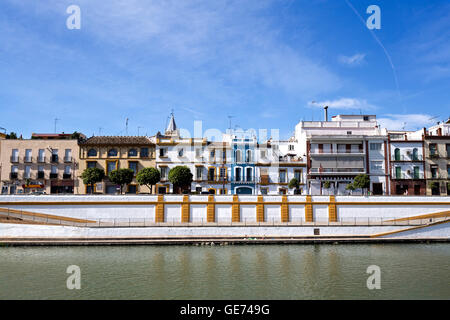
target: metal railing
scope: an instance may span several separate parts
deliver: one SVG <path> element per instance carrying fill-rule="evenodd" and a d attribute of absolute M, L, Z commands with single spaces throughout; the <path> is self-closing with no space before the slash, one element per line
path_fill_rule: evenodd
<path fill-rule="evenodd" d="M 253 219 L 246 219 L 240 222 L 225 221 L 217 222 L 209 222 L 205 219 L 201 219 L 188 222 L 183 222 L 173 219 L 169 221 L 157 222 L 153 219 L 139 218 L 95 218 L 91 217 L 79 218 L 71 218 L 59 219 L 54 216 L 40 215 L 32 215 L 22 210 L 15 210 L 7 208 L 7 212 L 0 212 L 0 218 L 20 219 L 24 222 L 40 223 L 56 225 L 60 225 L 80 227 L 107 228 L 122 227 L 184 227 L 188 226 L 193 227 L 226 227 L 231 226 L 235 227 L 274 226 L 280 227 L 297 226 L 377 226 L 425 226 L 431 224 L 450 220 L 450 217 L 438 217 L 430 218 L 401 220 L 402 218 L 384 217 L 386 218 L 368 217 L 353 217 L 341 218 L 335 222 L 331 222 L 328 220 L 316 220 L 312 222 L 307 222 L 302 217 L 294 219 L 296 221 L 282 222 L 277 219 L 266 219 L 269 221 L 258 222 Z"/>

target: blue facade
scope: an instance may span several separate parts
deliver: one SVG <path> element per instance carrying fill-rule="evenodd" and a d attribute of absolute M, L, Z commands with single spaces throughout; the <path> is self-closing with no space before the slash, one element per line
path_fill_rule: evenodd
<path fill-rule="evenodd" d="M 256 194 L 255 181 L 256 183 L 255 174 L 255 156 L 256 142 L 254 139 L 242 138 L 233 138 L 231 142 L 232 157 L 231 166 L 231 194 Z"/>

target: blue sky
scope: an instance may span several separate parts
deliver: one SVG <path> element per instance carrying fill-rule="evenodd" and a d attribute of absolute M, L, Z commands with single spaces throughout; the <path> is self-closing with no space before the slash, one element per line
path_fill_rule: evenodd
<path fill-rule="evenodd" d="M 0 8 L 0 126 L 28 137 L 33 132 L 54 132 L 54 119 L 58 117 L 57 131 L 71 132 L 77 130 L 89 135 L 125 135 L 125 119 L 129 118 L 128 134 L 152 134 L 164 129 L 170 110 L 174 109 L 177 125 L 192 130 L 194 120 L 203 120 L 203 128 L 227 129 L 231 114 L 233 127 L 279 129 L 282 138 L 288 137 L 299 120 L 323 119 L 322 105 L 330 105 L 329 114 L 375 114 L 383 125 L 392 129 L 417 129 L 447 118 L 450 114 L 450 5 L 448 1 L 367 1 L 363 0 L 297 1 L 279 0 L 215 1 L 73 0 L 1 0 Z M 361 20 L 369 17 L 365 9 L 373 3 L 381 8 L 381 29 L 370 31 Z M 81 8 L 81 30 L 70 30 L 66 28 L 67 6 L 75 4 Z"/>

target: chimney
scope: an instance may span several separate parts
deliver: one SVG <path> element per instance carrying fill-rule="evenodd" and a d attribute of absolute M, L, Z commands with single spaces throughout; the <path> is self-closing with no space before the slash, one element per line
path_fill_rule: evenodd
<path fill-rule="evenodd" d="M 324 109 L 325 120 L 327 123 L 328 119 L 328 111 L 327 113 L 328 106 L 325 106 Z"/>

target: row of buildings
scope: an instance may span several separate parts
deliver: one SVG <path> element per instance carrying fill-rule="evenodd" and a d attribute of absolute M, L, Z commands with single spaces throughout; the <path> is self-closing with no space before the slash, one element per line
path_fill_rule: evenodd
<path fill-rule="evenodd" d="M 210 141 L 205 138 L 186 138 L 181 136 L 172 114 L 164 134 L 158 133 L 154 136 L 94 136 L 87 138 L 82 135 L 76 140 L 71 134 L 33 134 L 31 139 L 6 139 L 6 135 L 0 133 L 0 177 L 2 194 L 30 193 L 40 190 L 50 194 L 68 193 L 85 194 L 92 192 L 102 194 L 116 194 L 119 188 L 106 178 L 91 190 L 82 183 L 81 174 L 87 167 L 103 168 L 107 176 L 110 171 L 120 168 L 130 168 L 136 172 L 146 167 L 156 167 L 161 173 L 161 180 L 152 191 L 134 181 L 127 186 L 127 193 L 170 193 L 175 191 L 168 180 L 168 173 L 172 167 L 180 165 L 188 166 L 193 176 L 191 191 L 197 193 L 232 194 L 328 194 L 345 195 L 351 192 L 346 187 L 357 175 L 365 174 L 370 177 L 370 195 L 450 195 L 450 120 L 416 131 L 391 131 L 379 126 L 374 115 L 336 115 L 329 121 L 325 110 L 325 121 L 301 121 L 296 125 L 294 134 L 289 140 L 259 139 L 253 134 L 229 130 L 222 135 L 221 141 Z M 295 190 L 289 188 L 288 184 L 294 177 L 298 180 L 300 187 Z M 354 194 L 362 191 L 355 189 Z"/>

